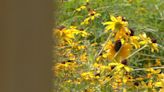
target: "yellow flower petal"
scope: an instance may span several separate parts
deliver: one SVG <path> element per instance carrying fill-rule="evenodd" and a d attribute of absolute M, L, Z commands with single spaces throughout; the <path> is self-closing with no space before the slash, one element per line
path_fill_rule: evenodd
<path fill-rule="evenodd" d="M 115 22 L 118 20 L 112 15 L 110 15 L 110 19 Z"/>

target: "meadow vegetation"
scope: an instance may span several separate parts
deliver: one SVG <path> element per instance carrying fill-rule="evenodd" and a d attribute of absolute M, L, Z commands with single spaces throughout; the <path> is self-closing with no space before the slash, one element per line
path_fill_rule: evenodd
<path fill-rule="evenodd" d="M 55 26 L 53 32 L 54 39 L 58 39 L 56 44 L 54 46 L 54 65 L 53 69 L 54 73 L 54 92 L 164 92 L 164 51 L 164 42 L 164 0 L 70 0 L 66 1 L 62 0 L 57 0 L 58 5 L 57 16 L 54 17 L 56 20 Z"/>

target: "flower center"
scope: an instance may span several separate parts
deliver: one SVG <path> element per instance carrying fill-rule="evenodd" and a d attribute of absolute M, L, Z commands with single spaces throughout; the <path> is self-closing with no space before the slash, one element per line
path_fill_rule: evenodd
<path fill-rule="evenodd" d="M 120 30 L 122 28 L 122 24 L 120 22 L 116 22 L 115 25 L 115 29 Z"/>
<path fill-rule="evenodd" d="M 114 46 L 114 48 L 116 52 L 120 50 L 118 49 L 120 49 L 122 45 L 120 40 L 117 40 Z"/>

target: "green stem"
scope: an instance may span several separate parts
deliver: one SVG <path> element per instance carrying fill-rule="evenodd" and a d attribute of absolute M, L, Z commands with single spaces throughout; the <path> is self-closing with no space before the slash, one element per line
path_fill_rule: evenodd
<path fill-rule="evenodd" d="M 111 37 L 112 33 L 108 36 L 107 40 L 106 40 L 104 45 L 98 53 L 99 54 L 95 55 L 95 59 L 100 55 L 104 48 L 107 44 Z"/>
<path fill-rule="evenodd" d="M 126 59 L 130 58 L 131 57 L 136 54 L 136 53 L 140 51 L 146 47 L 148 46 L 146 45 L 143 46 L 143 47 L 137 50 L 133 53 L 129 55 Z"/>
<path fill-rule="evenodd" d="M 148 68 L 138 68 L 136 69 L 132 69 L 135 71 L 146 70 Z M 164 69 L 164 66 L 160 66 L 162 67 L 151 67 L 154 69 Z"/>

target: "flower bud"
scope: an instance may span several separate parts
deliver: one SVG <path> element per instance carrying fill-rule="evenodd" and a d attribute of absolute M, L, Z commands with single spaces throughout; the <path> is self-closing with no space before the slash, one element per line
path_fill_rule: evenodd
<path fill-rule="evenodd" d="M 63 26 L 59 26 L 58 29 L 61 30 L 65 28 L 66 28 L 66 27 L 62 25 Z"/>
<path fill-rule="evenodd" d="M 125 59 L 121 61 L 122 64 L 127 65 L 127 60 Z"/>
<path fill-rule="evenodd" d="M 138 82 L 134 82 L 135 87 L 136 86 L 139 86 L 139 83 Z"/>
<path fill-rule="evenodd" d="M 134 30 L 132 29 L 130 29 L 130 33 L 131 31 L 130 36 L 134 36 Z"/>
<path fill-rule="evenodd" d="M 157 43 L 157 40 L 154 38 L 151 39 L 152 43 Z"/>

